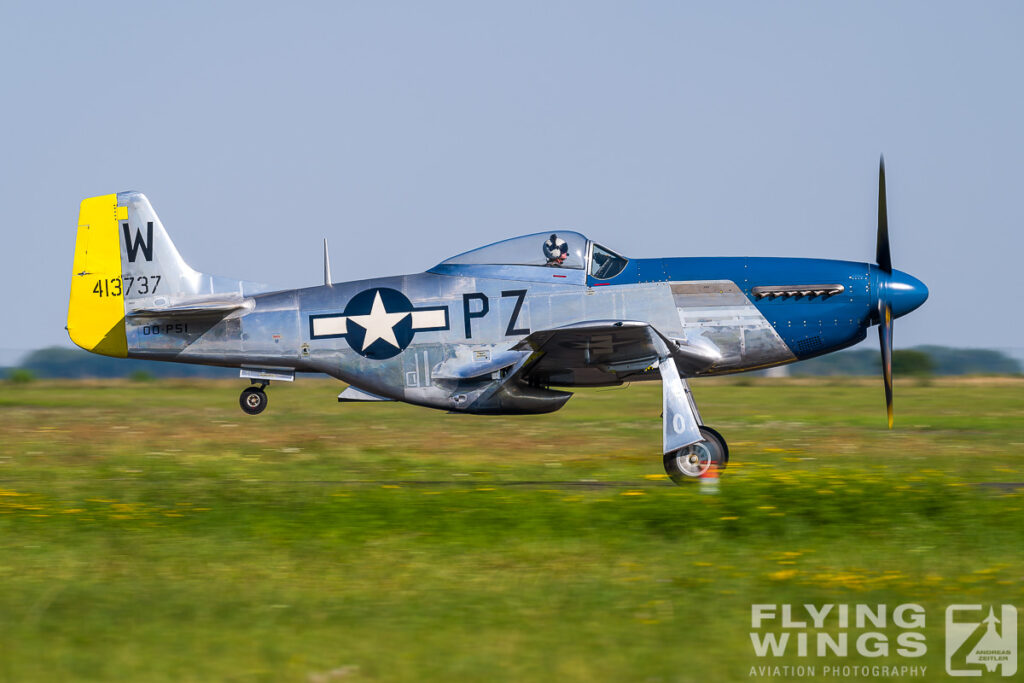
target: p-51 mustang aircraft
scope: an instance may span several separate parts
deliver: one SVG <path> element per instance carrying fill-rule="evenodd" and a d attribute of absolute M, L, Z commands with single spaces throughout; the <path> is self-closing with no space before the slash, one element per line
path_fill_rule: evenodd
<path fill-rule="evenodd" d="M 71 339 L 82 348 L 102 355 L 234 367 L 251 383 L 240 395 L 241 409 L 255 416 L 267 407 L 266 386 L 272 381 L 293 381 L 296 372 L 321 372 L 349 383 L 338 401 L 399 401 L 456 412 L 491 414 L 545 413 L 561 408 L 572 394 L 551 387 L 604 386 L 661 378 L 663 387 L 663 465 L 676 484 L 700 477 L 711 467 L 725 468 L 729 447 L 719 433 L 703 423 L 686 379 L 772 367 L 845 348 L 864 339 L 868 327 L 878 323 L 890 429 L 892 425 L 892 320 L 921 306 L 929 293 L 922 282 L 891 267 L 883 163 L 880 167 L 876 264 L 793 258 L 630 258 L 572 231 L 538 233 L 502 241 L 451 257 L 423 273 L 340 283 L 332 282 L 325 240 L 323 286 L 283 290 L 194 271 L 180 256 L 146 197 L 134 191 L 89 198 L 81 203 L 67 327 Z"/>

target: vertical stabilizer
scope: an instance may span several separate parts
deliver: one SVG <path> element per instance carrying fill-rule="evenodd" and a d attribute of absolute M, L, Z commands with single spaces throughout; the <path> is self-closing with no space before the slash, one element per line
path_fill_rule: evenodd
<path fill-rule="evenodd" d="M 210 275 L 193 270 L 181 257 L 145 195 L 137 192 L 123 192 L 84 199 L 81 203 L 72 278 L 67 328 L 72 341 L 89 352 L 125 358 L 130 350 L 131 324 L 126 332 L 126 315 L 136 310 L 162 309 L 216 296 L 240 298 L 244 295 L 267 290 L 263 285 Z"/>
<path fill-rule="evenodd" d="M 117 232 L 120 243 L 122 273 L 124 280 L 125 298 L 129 302 L 163 296 L 193 295 L 212 292 L 204 282 L 207 278 L 190 267 L 180 255 L 146 196 L 137 192 L 122 192 L 117 195 L 119 209 L 123 209 Z"/>

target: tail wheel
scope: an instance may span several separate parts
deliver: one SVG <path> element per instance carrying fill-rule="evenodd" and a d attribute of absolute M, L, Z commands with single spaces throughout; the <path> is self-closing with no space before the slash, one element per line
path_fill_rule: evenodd
<path fill-rule="evenodd" d="M 664 455 L 663 462 L 666 473 L 677 484 L 698 480 L 705 475 L 713 465 L 718 471 L 724 470 L 728 462 L 728 447 L 725 441 L 717 431 L 709 427 L 701 426 L 699 431 L 704 440 Z"/>
<path fill-rule="evenodd" d="M 266 409 L 268 402 L 268 398 L 265 392 L 261 388 L 255 387 L 249 387 L 241 392 L 239 403 L 244 412 L 250 415 L 256 415 L 262 412 Z"/>

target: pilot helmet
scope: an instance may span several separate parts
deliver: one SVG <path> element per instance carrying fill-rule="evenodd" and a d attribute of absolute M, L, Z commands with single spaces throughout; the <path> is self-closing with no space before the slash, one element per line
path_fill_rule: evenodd
<path fill-rule="evenodd" d="M 568 251 L 568 246 L 565 240 L 561 239 L 557 235 L 553 233 L 548 240 L 543 243 L 543 252 L 545 257 L 549 262 L 556 261 L 560 263 L 567 257 Z"/>

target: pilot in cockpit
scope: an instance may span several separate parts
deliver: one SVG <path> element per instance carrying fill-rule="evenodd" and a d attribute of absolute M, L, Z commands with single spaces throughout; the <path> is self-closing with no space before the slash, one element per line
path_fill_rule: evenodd
<path fill-rule="evenodd" d="M 543 252 L 546 259 L 547 259 L 546 266 L 561 267 L 565 261 L 568 255 L 568 246 L 565 240 L 558 237 L 557 234 L 552 234 L 549 239 L 543 243 Z"/>

